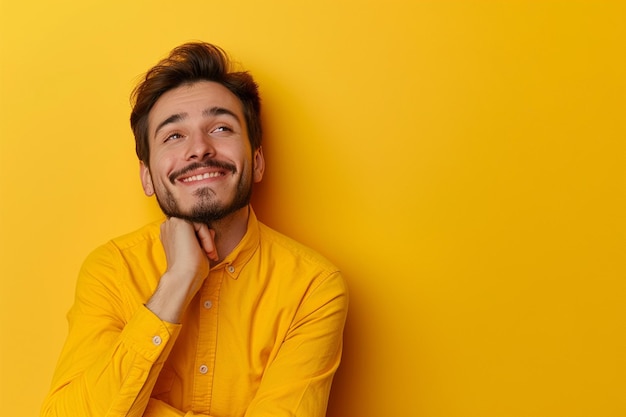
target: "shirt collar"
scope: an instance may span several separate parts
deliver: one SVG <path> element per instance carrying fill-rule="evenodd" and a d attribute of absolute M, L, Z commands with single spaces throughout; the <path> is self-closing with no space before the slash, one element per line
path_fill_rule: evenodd
<path fill-rule="evenodd" d="M 238 244 L 228 256 L 217 265 L 212 268 L 213 270 L 224 269 L 227 275 L 231 278 L 237 280 L 243 268 L 249 261 L 258 248 L 260 240 L 259 223 L 255 214 L 251 206 L 249 206 L 249 213 L 247 226 L 247 230 L 244 236 Z"/>

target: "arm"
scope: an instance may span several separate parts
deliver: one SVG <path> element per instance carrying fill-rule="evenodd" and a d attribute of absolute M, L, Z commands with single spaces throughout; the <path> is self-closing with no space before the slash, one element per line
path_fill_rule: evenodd
<path fill-rule="evenodd" d="M 52 388 L 44 403 L 41 416 L 141 416 L 163 363 L 179 332 L 180 327 L 162 321 L 139 303 L 132 309 L 126 301 L 119 277 L 124 277 L 124 269 L 116 248 L 111 243 L 89 255 L 78 277 L 75 302 L 68 315 L 69 333 L 54 375 Z"/>
<path fill-rule="evenodd" d="M 347 312 L 348 300 L 347 290 L 341 275 L 337 272 L 332 274 L 321 283 L 303 300 L 296 318 L 276 357 L 267 368 L 258 391 L 245 414 L 246 417 L 275 416 L 324 417 L 333 376 L 340 363 L 342 348 L 342 336 Z"/>
<path fill-rule="evenodd" d="M 142 416 L 149 402 L 152 389 L 180 330 L 180 326 L 169 322 L 176 322 L 208 273 L 208 256 L 215 256 L 211 235 L 206 228 L 199 232 L 190 224 L 177 219 L 169 219 L 162 227 L 162 239 L 168 262 L 168 271 L 163 275 L 155 292 L 146 306 L 141 304 L 145 298 L 125 288 L 130 279 L 121 255 L 114 245 L 110 244 L 93 253 L 85 262 L 78 279 L 75 304 L 68 315 L 69 334 L 53 379 L 52 389 L 44 403 L 41 415 L 46 417 L 78 415 L 87 417 L 104 416 Z M 197 256 L 193 263 L 188 256 Z M 171 248 L 183 248 L 179 252 Z"/>

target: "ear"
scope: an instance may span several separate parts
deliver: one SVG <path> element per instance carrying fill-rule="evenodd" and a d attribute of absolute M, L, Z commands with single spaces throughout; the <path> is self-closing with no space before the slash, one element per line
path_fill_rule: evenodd
<path fill-rule="evenodd" d="M 262 147 L 260 147 L 254 152 L 253 159 L 253 181 L 256 183 L 261 182 L 265 168 L 265 164 Z"/>
<path fill-rule="evenodd" d="M 148 196 L 152 196 L 154 193 L 154 189 L 152 180 L 149 168 L 145 165 L 142 160 L 140 163 L 140 176 L 145 195 Z"/>

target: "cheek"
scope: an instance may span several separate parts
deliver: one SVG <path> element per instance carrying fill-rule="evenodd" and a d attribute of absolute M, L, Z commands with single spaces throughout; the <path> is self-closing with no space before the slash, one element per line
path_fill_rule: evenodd
<path fill-rule="evenodd" d="M 253 166 L 253 155 L 251 149 L 247 146 L 238 145 L 228 150 L 229 154 L 233 161 L 238 161 L 242 168 L 249 169 Z"/>
<path fill-rule="evenodd" d="M 158 181 L 164 181 L 167 177 L 168 173 L 171 172 L 172 162 L 166 155 L 159 155 L 157 154 L 152 157 L 150 162 L 153 176 L 153 180 Z"/>

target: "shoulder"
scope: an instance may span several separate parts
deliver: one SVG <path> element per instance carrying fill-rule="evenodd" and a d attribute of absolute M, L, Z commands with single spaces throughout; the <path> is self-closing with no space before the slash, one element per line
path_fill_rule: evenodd
<path fill-rule="evenodd" d="M 347 287 L 341 270 L 332 262 L 315 250 L 259 222 L 260 236 L 260 246 L 262 255 L 269 264 L 276 264 L 276 270 L 280 270 L 283 277 L 290 276 L 292 280 L 296 280 L 305 285 L 311 291 L 320 286 L 334 288 L 333 292 L 340 293 L 347 293 Z"/>
<path fill-rule="evenodd" d="M 259 223 L 260 239 L 260 245 L 266 249 L 272 251 L 272 255 L 280 256 L 281 261 L 286 261 L 290 259 L 294 261 L 305 263 L 324 270 L 333 271 L 338 271 L 338 269 L 332 262 L 315 250 L 273 229 L 262 223 Z"/>
<path fill-rule="evenodd" d="M 117 298 L 132 299 L 134 304 L 144 302 L 153 291 L 166 264 L 165 257 L 159 236 L 161 220 L 148 224 L 133 232 L 114 238 L 92 251 L 83 262 L 77 283 L 77 292 L 92 295 L 96 293 L 117 294 Z"/>
<path fill-rule="evenodd" d="M 114 238 L 96 248 L 89 254 L 84 263 L 83 268 L 87 268 L 99 265 L 121 266 L 129 262 L 143 258 L 152 258 L 162 250 L 160 243 L 160 225 L 163 220 L 161 219 L 150 223 L 132 232 Z"/>
<path fill-rule="evenodd" d="M 299 316 L 305 316 L 316 311 L 324 311 L 324 314 L 329 316 L 336 312 L 339 317 L 344 317 L 348 306 L 348 287 L 341 270 L 332 262 L 315 250 L 265 225 L 260 222 L 260 245 L 263 261 L 268 265 L 274 265 L 269 269 L 281 278 L 273 281 L 284 289 L 285 286 L 295 293 L 300 293 L 300 297 L 283 297 L 287 299 L 299 299 Z"/>
<path fill-rule="evenodd" d="M 134 231 L 112 239 L 109 243 L 117 248 L 121 251 L 133 250 L 133 248 L 152 244 L 156 241 L 160 241 L 160 226 L 163 222 L 163 218 L 147 224 L 140 228 Z"/>

